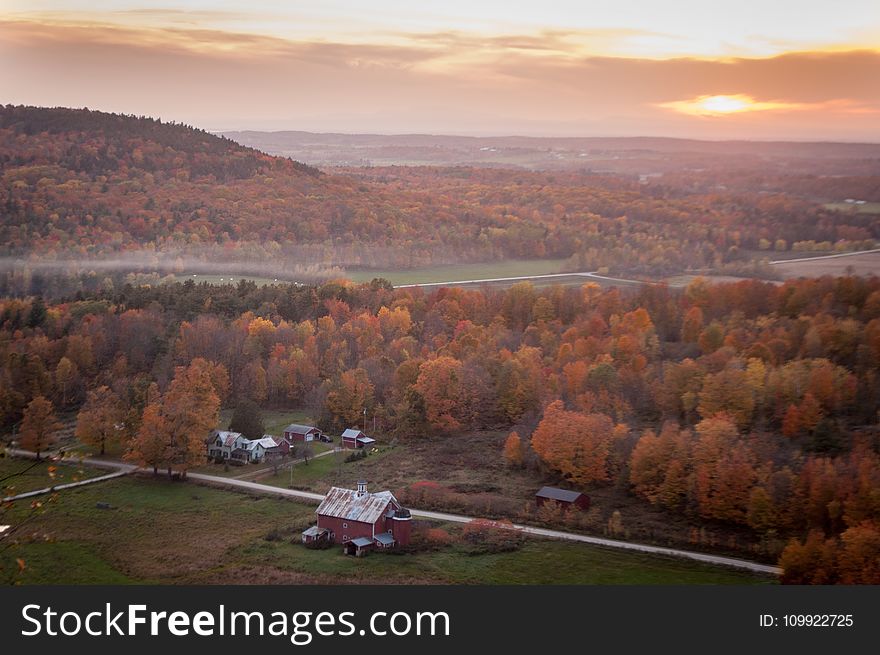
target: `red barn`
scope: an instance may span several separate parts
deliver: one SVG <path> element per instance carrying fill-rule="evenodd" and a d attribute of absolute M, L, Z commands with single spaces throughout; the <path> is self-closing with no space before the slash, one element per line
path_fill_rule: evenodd
<path fill-rule="evenodd" d="M 542 506 L 546 503 L 551 502 L 556 503 L 559 507 L 568 508 L 574 506 L 585 511 L 590 505 L 590 497 L 580 492 L 544 486 L 535 494 L 537 506 Z"/>
<path fill-rule="evenodd" d="M 371 548 L 388 548 L 398 545 L 408 545 L 410 538 L 410 514 L 389 491 L 368 493 L 365 481 L 358 481 L 357 490 L 332 487 L 316 511 L 317 523 L 302 533 L 302 542 L 307 543 L 323 540 L 342 543 L 348 554 L 361 555 Z"/>
<path fill-rule="evenodd" d="M 374 439 L 368 436 L 358 429 L 350 428 L 344 431 L 342 435 L 341 442 L 343 448 L 358 448 L 371 447 L 376 443 Z"/>
<path fill-rule="evenodd" d="M 297 424 L 289 424 L 284 430 L 283 434 L 285 439 L 292 444 L 295 442 L 306 442 L 323 440 L 322 432 L 316 427 Z"/>

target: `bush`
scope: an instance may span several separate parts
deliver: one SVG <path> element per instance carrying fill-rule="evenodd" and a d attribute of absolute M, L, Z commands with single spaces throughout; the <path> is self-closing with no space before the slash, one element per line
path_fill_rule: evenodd
<path fill-rule="evenodd" d="M 280 541 L 284 539 L 284 536 L 280 528 L 273 528 L 264 536 L 264 540 L 271 542 Z"/>
<path fill-rule="evenodd" d="M 366 450 L 360 449 L 361 450 L 356 450 L 347 456 L 344 461 L 346 463 L 350 463 L 358 461 L 367 457 L 367 453 Z"/>
<path fill-rule="evenodd" d="M 475 555 L 511 552 L 521 549 L 526 537 L 519 531 L 513 528 L 510 522 L 496 522 L 481 520 L 475 520 L 465 525 L 462 531 L 462 539 L 465 545 L 465 552 L 470 555 Z"/>

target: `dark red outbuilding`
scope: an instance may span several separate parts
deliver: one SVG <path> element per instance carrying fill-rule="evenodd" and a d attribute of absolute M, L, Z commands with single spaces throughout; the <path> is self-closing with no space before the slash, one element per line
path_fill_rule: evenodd
<path fill-rule="evenodd" d="M 545 486 L 540 489 L 535 495 L 536 503 L 539 507 L 549 502 L 555 503 L 559 506 L 566 508 L 574 506 L 582 510 L 588 509 L 590 505 L 590 497 L 580 492 Z"/>

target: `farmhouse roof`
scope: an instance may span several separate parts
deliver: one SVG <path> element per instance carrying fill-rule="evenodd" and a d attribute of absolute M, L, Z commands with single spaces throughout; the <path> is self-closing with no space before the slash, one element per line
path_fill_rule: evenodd
<path fill-rule="evenodd" d="M 387 491 L 365 494 L 359 497 L 354 490 L 332 487 L 316 511 L 318 515 L 345 519 L 358 522 L 373 523 L 381 517 L 390 503 L 399 504 L 391 492 Z"/>
<path fill-rule="evenodd" d="M 284 432 L 292 432 L 298 434 L 306 434 L 309 432 L 317 429 L 316 427 L 299 424 L 290 424 L 285 428 Z"/>
<path fill-rule="evenodd" d="M 249 450 L 254 450 L 259 444 L 264 448 L 275 448 L 276 444 L 274 439 L 270 437 L 263 437 L 263 438 L 247 442 L 246 447 Z"/>
<path fill-rule="evenodd" d="M 236 432 L 226 431 L 222 431 L 218 430 L 216 433 L 216 437 L 222 438 L 224 447 L 229 447 L 233 446 L 238 438 L 242 436 L 240 433 Z"/>
<path fill-rule="evenodd" d="M 580 492 L 567 490 L 546 486 L 540 489 L 535 495 L 540 497 L 565 502 L 574 502 L 582 495 Z"/>

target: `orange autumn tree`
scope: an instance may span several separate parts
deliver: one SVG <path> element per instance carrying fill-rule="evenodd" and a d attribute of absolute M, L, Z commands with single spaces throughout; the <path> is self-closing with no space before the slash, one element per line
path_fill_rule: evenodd
<path fill-rule="evenodd" d="M 371 382 L 367 371 L 362 368 L 344 371 L 332 386 L 328 394 L 326 402 L 327 409 L 334 418 L 335 425 L 340 429 L 361 425 L 365 410 L 372 410 L 374 402 L 374 386 Z"/>
<path fill-rule="evenodd" d="M 730 415 L 722 413 L 702 421 L 695 427 L 698 437 L 693 448 L 694 471 L 696 496 L 700 514 L 704 517 L 734 522 L 743 522 L 746 518 L 752 489 L 756 479 L 754 455 L 749 447 L 739 436 L 735 422 Z"/>
<path fill-rule="evenodd" d="M 691 458 L 692 437 L 689 431 L 680 429 L 676 423 L 671 421 L 664 424 L 659 436 L 652 430 L 647 430 L 637 443 L 631 454 L 629 465 L 630 471 L 630 481 L 636 493 L 646 498 L 649 502 L 671 508 L 679 507 L 686 497 L 688 486 L 688 478 L 691 473 L 688 464 Z"/>
<path fill-rule="evenodd" d="M 204 457 L 204 440 L 218 423 L 220 402 L 212 380 L 213 365 L 202 358 L 197 358 L 187 367 L 177 367 L 174 378 L 166 391 L 158 401 L 148 406 L 144 412 L 141 429 L 131 445 L 127 458 L 136 461 L 145 466 L 152 466 L 155 472 L 160 465 L 166 467 L 170 478 L 175 469 L 181 472 L 184 478 L 190 466 L 201 462 Z M 160 442 L 162 446 L 161 455 L 159 447 Z"/>
<path fill-rule="evenodd" d="M 118 441 L 124 429 L 125 412 L 118 396 L 106 386 L 102 385 L 89 393 L 86 402 L 77 416 L 75 435 L 78 440 L 86 444 L 99 448 L 101 456 L 105 454 L 106 445 Z"/>
<path fill-rule="evenodd" d="M 418 377 L 413 387 L 424 399 L 427 420 L 431 427 L 440 432 L 450 432 L 460 429 L 462 425 L 460 413 L 465 404 L 465 393 L 462 382 L 462 363 L 452 357 L 443 356 L 421 363 Z"/>
<path fill-rule="evenodd" d="M 614 437 L 614 425 L 610 418 L 602 414 L 584 414 L 577 412 L 566 411 L 562 401 L 556 401 L 547 406 L 542 419 L 532 436 L 531 443 L 534 451 L 548 467 L 559 472 L 574 484 L 584 485 L 608 480 L 608 459 Z"/>
<path fill-rule="evenodd" d="M 156 402 L 146 406 L 142 415 L 140 428 L 130 443 L 124 458 L 141 466 L 152 468 L 154 476 L 158 474 L 158 468 L 166 464 L 166 438 L 167 428 L 160 404 Z"/>
<path fill-rule="evenodd" d="M 20 445 L 25 449 L 35 452 L 39 461 L 41 453 L 51 447 L 56 441 L 56 432 L 62 427 L 56 417 L 53 406 L 51 401 L 42 396 L 36 396 L 28 405 L 24 411 L 20 432 Z"/>
<path fill-rule="evenodd" d="M 521 438 L 516 431 L 510 433 L 505 443 L 503 451 L 503 456 L 506 463 L 512 467 L 520 467 L 523 463 L 523 450 Z"/>

